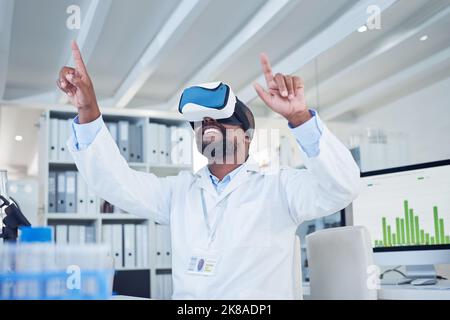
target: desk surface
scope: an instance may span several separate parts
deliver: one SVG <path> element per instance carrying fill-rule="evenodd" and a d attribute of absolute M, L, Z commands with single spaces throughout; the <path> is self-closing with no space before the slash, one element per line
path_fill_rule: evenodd
<path fill-rule="evenodd" d="M 409 284 L 403 285 L 382 285 L 378 292 L 378 299 L 383 300 L 450 300 L 450 280 L 440 280 L 437 285 L 429 286 L 414 286 Z M 306 300 L 310 294 L 310 289 L 309 284 L 305 284 L 307 285 L 303 285 L 303 295 Z"/>
<path fill-rule="evenodd" d="M 413 300 L 450 300 L 450 281 L 446 280 L 440 280 L 437 285 L 425 286 L 414 286 L 409 284 L 403 285 L 383 285 L 379 291 L 379 299 L 392 300 L 392 299 Z"/>

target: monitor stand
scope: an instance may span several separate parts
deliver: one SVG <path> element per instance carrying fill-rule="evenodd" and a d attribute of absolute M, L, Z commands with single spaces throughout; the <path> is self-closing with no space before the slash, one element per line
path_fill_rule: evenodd
<path fill-rule="evenodd" d="M 407 278 L 412 279 L 436 279 L 437 277 L 436 269 L 435 269 L 434 265 L 409 265 L 405 266 L 405 274 Z"/>

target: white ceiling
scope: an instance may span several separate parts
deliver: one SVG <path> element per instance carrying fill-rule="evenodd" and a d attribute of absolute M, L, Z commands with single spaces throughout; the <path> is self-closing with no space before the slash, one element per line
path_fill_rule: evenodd
<path fill-rule="evenodd" d="M 450 75 L 450 0 L 359 0 L 226 0 L 34 0 L 0 0 L 0 104 L 16 106 L 1 111 L 0 145 L 7 146 L 8 150 L 21 150 L 15 158 L 0 152 L 0 166 L 12 165 L 25 166 L 30 164 L 36 151 L 36 129 L 31 125 L 40 115 L 19 107 L 56 107 L 64 102 L 55 84 L 59 69 L 70 61 L 70 39 L 77 39 L 83 52 L 102 107 L 116 107 L 172 110 L 176 105 L 179 93 L 185 85 L 214 80 L 226 81 L 248 102 L 258 116 L 273 116 L 251 90 L 251 83 L 260 77 L 259 52 L 268 52 L 276 71 L 295 73 L 305 78 L 308 103 L 318 109 L 326 120 L 352 119 L 410 93 L 417 88 L 429 85 Z M 381 29 L 360 33 L 355 30 L 368 18 L 365 10 L 369 4 L 378 4 L 383 11 L 381 15 Z M 66 8 L 74 3 L 81 8 L 82 27 L 79 31 L 66 29 Z M 10 139 L 19 131 L 25 137 L 20 146 Z M 430 38 L 423 42 L 418 39 L 425 34 Z"/>
<path fill-rule="evenodd" d="M 146 82 L 136 98 L 153 100 L 157 103 L 163 103 L 171 97 L 175 91 L 179 90 L 186 81 L 227 42 L 231 38 L 236 34 L 239 30 L 267 0 L 230 0 L 226 1 L 211 1 L 199 16 L 182 39 L 177 43 L 176 48 L 163 57 L 157 66 L 153 74 Z"/>

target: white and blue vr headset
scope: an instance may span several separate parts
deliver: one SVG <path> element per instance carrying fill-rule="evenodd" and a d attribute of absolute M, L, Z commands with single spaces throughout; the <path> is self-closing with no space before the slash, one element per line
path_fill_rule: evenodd
<path fill-rule="evenodd" d="M 231 88 L 227 85 L 221 82 L 214 82 L 197 85 L 187 88 L 184 90 L 179 103 L 179 111 L 187 121 L 192 122 L 202 121 L 206 117 L 208 117 L 216 120 L 230 118 L 233 114 L 235 110 L 236 98 Z"/>
<path fill-rule="evenodd" d="M 185 89 L 180 99 L 179 106 L 179 111 L 183 116 L 185 120 L 189 121 L 194 129 L 194 123 L 203 121 L 206 118 L 211 118 L 222 124 L 240 125 L 246 131 L 249 129 L 254 129 L 254 118 L 252 113 L 249 108 L 236 97 L 230 86 L 221 82 L 214 82 L 193 86 Z"/>

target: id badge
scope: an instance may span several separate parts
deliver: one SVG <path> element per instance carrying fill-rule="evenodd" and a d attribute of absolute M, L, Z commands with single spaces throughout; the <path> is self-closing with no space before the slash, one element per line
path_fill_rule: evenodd
<path fill-rule="evenodd" d="M 219 257 L 216 253 L 212 252 L 202 251 L 198 250 L 200 251 L 196 251 L 191 255 L 187 270 L 188 273 L 190 274 L 202 276 L 214 276 L 215 274 L 216 268 L 219 261 Z"/>

